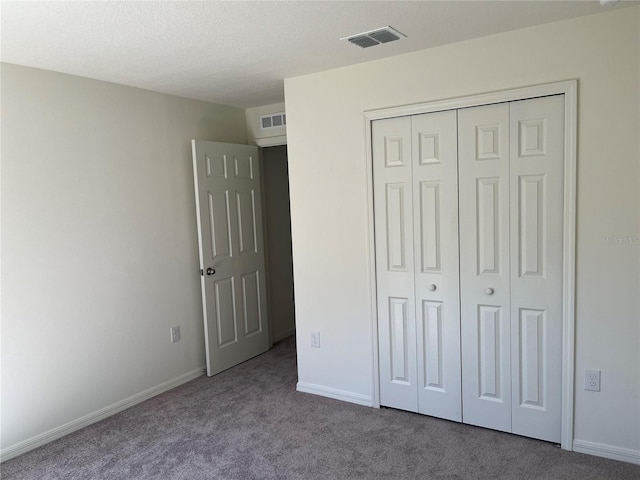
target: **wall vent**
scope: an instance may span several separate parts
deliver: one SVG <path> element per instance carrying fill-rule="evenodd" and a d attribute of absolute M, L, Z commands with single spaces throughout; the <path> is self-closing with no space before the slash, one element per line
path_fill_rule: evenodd
<path fill-rule="evenodd" d="M 279 113 L 266 115 L 260 117 L 260 124 L 262 130 L 286 126 L 286 115 L 284 111 Z"/>
<path fill-rule="evenodd" d="M 389 26 L 384 27 L 341 38 L 340 40 L 347 40 L 352 44 L 362 48 L 366 48 L 377 45 L 394 41 L 407 36 L 402 33 Z"/>

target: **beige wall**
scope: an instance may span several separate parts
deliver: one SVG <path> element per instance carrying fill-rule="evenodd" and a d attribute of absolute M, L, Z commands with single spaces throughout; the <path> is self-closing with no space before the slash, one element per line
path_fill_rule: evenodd
<path fill-rule="evenodd" d="M 364 126 L 363 111 L 577 78 L 579 82 L 577 232 L 577 285 L 575 439 L 584 447 L 591 446 L 600 454 L 610 449 L 619 457 L 640 463 L 640 249 L 638 242 L 640 215 L 639 75 L 640 9 L 634 7 L 488 37 L 297 78 L 285 80 L 296 302 L 299 381 L 308 387 L 363 403 L 371 400 L 373 388 L 370 291 Z M 583 391 L 584 368 L 602 369 L 602 392 L 596 393 Z M 322 349 L 309 348 L 310 330 L 321 330 Z M 622 237 L 627 243 L 616 243 Z"/>
<path fill-rule="evenodd" d="M 60 433 L 60 427 L 151 389 L 198 374 L 205 361 L 190 139 L 246 143 L 245 110 L 169 96 L 103 82 L 2 63 L 1 79 L 2 123 L 2 426 L 1 437 L 3 451 Z M 173 345 L 169 341 L 169 327 L 179 325 L 183 339 Z"/>

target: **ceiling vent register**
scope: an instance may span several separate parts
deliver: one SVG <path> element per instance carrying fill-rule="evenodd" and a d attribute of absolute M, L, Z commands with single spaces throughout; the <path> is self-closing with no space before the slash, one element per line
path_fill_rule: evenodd
<path fill-rule="evenodd" d="M 357 47 L 366 48 L 373 46 L 398 40 L 401 38 L 407 36 L 389 26 L 384 27 L 350 36 L 341 38 L 341 40 L 346 40 Z"/>

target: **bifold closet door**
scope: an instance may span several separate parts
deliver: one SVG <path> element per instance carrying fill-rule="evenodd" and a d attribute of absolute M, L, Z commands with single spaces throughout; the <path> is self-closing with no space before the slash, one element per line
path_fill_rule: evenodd
<path fill-rule="evenodd" d="M 456 110 L 415 116 L 375 121 L 372 128 L 374 173 L 374 197 L 381 405 L 461 421 L 458 239 L 457 234 L 457 149 Z"/>
<path fill-rule="evenodd" d="M 511 314 L 512 433 L 559 443 L 561 438 L 562 366 L 563 231 L 564 157 L 564 96 L 559 95 L 510 103 L 510 162 Z"/>
<path fill-rule="evenodd" d="M 463 422 L 559 443 L 561 428 L 562 254 L 564 143 L 564 101 L 562 95 L 459 110 L 459 123 L 461 310 L 463 401 Z"/>
<path fill-rule="evenodd" d="M 564 124 L 564 96 L 549 97 L 374 121 L 372 131 L 380 383 L 380 404 L 559 443 L 561 431 L 562 316 Z"/>
<path fill-rule="evenodd" d="M 415 301 L 418 367 L 418 412 L 455 421 L 462 421 L 461 390 L 458 226 L 457 149 L 457 112 L 453 110 L 412 116 L 413 195 L 414 217 Z"/>
<path fill-rule="evenodd" d="M 510 298 L 509 237 L 509 103 L 461 109 L 458 114 L 460 208 L 459 212 L 461 313 L 462 350 L 463 422 L 509 432 L 511 428 Z"/>
<path fill-rule="evenodd" d="M 379 342 L 380 396 L 382 405 L 415 412 L 418 408 L 414 276 L 412 168 L 411 149 L 411 120 L 409 116 L 372 122 L 372 146 L 374 169 L 374 200 L 378 324 Z"/>

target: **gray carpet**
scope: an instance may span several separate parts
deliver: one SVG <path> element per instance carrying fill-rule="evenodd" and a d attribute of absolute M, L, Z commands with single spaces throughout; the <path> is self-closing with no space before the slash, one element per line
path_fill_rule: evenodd
<path fill-rule="evenodd" d="M 1 468 L 2 479 L 190 479 L 424 479 L 640 479 L 640 466 L 564 451 L 548 443 L 395 410 L 367 408 L 295 391 L 296 378 L 295 347 L 292 337 L 278 344 L 269 352 L 212 378 L 202 377 L 38 449 L 4 463 Z"/>

